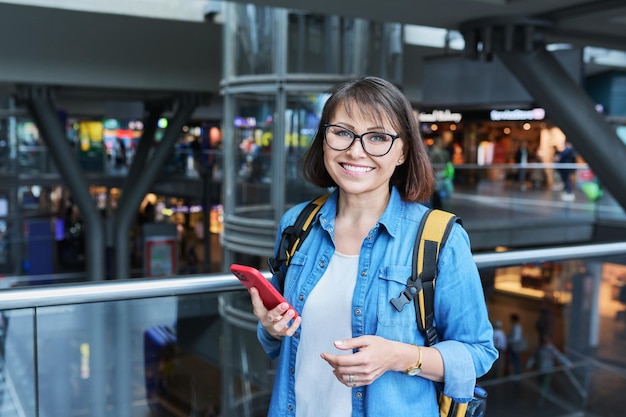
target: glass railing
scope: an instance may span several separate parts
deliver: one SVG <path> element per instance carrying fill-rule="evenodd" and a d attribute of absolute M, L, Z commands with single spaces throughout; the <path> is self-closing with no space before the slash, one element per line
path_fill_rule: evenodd
<path fill-rule="evenodd" d="M 264 416 L 271 393 L 274 367 L 257 343 L 255 332 L 256 320 L 250 310 L 249 295 L 231 274 L 208 275 L 15 288 L 0 292 L 1 330 L 0 415 L 32 417 L 55 416 Z M 505 354 L 498 369 L 479 381 L 488 391 L 488 415 L 524 416 L 589 415 L 608 417 L 623 415 L 622 393 L 626 388 L 626 359 L 622 353 L 626 337 L 626 242 L 481 254 L 474 255 L 483 279 L 491 321 L 502 321 L 506 331 L 510 313 L 519 313 L 529 347 L 521 355 L 522 373 L 506 370 Z M 540 370 L 528 363 L 537 347 L 534 327 L 541 305 L 549 304 L 553 317 L 553 343 L 569 360 Z"/>

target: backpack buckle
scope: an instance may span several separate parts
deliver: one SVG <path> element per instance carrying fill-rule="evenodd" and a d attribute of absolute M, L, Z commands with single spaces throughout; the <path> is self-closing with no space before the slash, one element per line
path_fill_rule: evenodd
<path fill-rule="evenodd" d="M 407 280 L 407 288 L 401 292 L 399 296 L 390 300 L 391 303 L 396 310 L 396 311 L 401 312 L 406 304 L 411 303 L 422 289 L 421 282 L 418 280 L 413 280 L 413 277 L 409 277 Z"/>

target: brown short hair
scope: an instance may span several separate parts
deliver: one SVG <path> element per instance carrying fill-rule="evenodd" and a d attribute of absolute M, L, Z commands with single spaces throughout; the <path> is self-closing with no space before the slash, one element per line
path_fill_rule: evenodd
<path fill-rule="evenodd" d="M 377 121 L 388 120 L 405 145 L 405 162 L 397 167 L 390 180 L 390 184 L 397 187 L 404 201 L 424 202 L 430 198 L 434 188 L 433 171 L 419 131 L 418 121 L 406 96 L 393 84 L 383 79 L 375 77 L 362 77 L 341 83 L 332 88 L 329 97 L 324 106 L 316 135 L 304 157 L 303 166 L 303 177 L 312 183 L 322 188 L 333 187 L 337 185 L 324 167 L 323 152 L 324 132 L 323 125 L 328 124 L 338 106 L 343 105 L 349 115 L 357 110 L 363 116 Z"/>

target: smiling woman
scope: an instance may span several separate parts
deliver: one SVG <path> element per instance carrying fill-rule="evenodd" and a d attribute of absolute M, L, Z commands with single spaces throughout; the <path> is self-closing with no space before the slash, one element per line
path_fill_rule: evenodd
<path fill-rule="evenodd" d="M 303 160 L 304 177 L 316 186 L 336 188 L 310 222 L 307 238 L 291 256 L 288 268 L 281 266 L 272 279 L 278 288 L 278 275 L 284 277 L 284 295 L 287 302 L 270 309 L 265 307 L 256 288 L 250 289 L 254 315 L 259 319 L 257 335 L 269 358 L 279 358 L 269 416 L 313 417 L 318 416 L 413 415 L 417 408 L 425 415 L 439 415 L 437 388 L 444 381 L 444 394 L 461 403 L 472 399 L 475 379 L 488 371 L 497 355 L 493 342 L 479 275 L 473 260 L 467 234 L 459 224 L 450 225 L 448 238 L 440 253 L 438 265 L 428 265 L 438 269 L 437 286 L 438 308 L 434 313 L 440 342 L 429 345 L 417 327 L 415 308 L 396 310 L 391 301 L 408 290 L 407 277 L 411 276 L 414 245 L 420 222 L 429 210 L 421 202 L 429 198 L 433 189 L 433 172 L 409 101 L 392 83 L 376 77 L 363 77 L 336 85 L 324 106 L 316 135 Z M 281 219 L 276 239 L 277 250 L 284 232 L 291 229 L 308 201 L 289 209 Z M 467 302 L 457 303 L 459 293 L 465 294 Z M 300 315 L 289 315 L 290 304 Z"/>

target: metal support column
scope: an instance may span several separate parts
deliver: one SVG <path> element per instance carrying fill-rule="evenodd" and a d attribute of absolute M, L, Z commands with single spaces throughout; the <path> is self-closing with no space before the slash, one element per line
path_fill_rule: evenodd
<path fill-rule="evenodd" d="M 74 153 L 64 132 L 64 128 L 48 96 L 48 90 L 44 88 L 30 88 L 28 92 L 28 105 L 35 121 L 62 177 L 67 184 L 80 210 L 85 222 L 85 228 L 89 235 L 85 242 L 86 272 L 88 279 L 94 281 L 105 280 L 105 239 L 103 222 L 100 214 L 89 192 L 89 186 L 82 172 L 77 158 L 71 157 Z"/>
<path fill-rule="evenodd" d="M 162 167 L 173 150 L 176 141 L 183 127 L 189 120 L 197 104 L 197 99 L 193 96 L 186 96 L 181 99 L 177 110 L 156 150 L 148 163 L 142 171 L 141 175 L 137 175 L 129 181 L 120 198 L 116 215 L 114 231 L 115 235 L 116 260 L 115 265 L 115 279 L 129 279 L 129 263 L 125 262 L 128 252 L 129 242 L 127 232 L 142 200 L 159 174 Z"/>
<path fill-rule="evenodd" d="M 152 146 L 159 119 L 164 107 L 160 104 L 154 104 L 152 105 L 147 105 L 148 110 L 148 114 L 144 123 L 144 127 L 137 151 L 134 156 L 128 173 L 121 188 L 123 193 L 131 188 L 136 178 L 140 177 L 145 168 L 149 153 Z M 128 260 L 127 251 L 122 253 L 119 249 L 116 251 L 113 244 L 118 240 L 118 236 L 128 236 L 130 222 L 126 229 L 120 228 L 116 219 L 119 214 L 127 211 L 132 218 L 132 213 L 136 214 L 137 206 L 131 206 L 127 207 L 122 204 L 129 199 L 120 199 L 117 206 L 117 210 L 112 213 L 107 230 L 107 257 L 110 267 L 107 271 L 109 280 L 119 278 L 116 274 L 118 273 L 117 264 Z"/>

